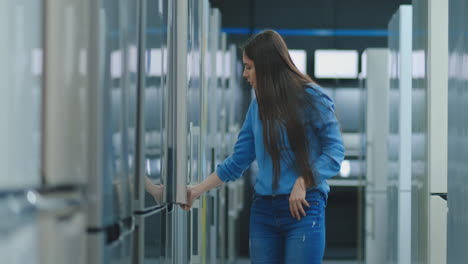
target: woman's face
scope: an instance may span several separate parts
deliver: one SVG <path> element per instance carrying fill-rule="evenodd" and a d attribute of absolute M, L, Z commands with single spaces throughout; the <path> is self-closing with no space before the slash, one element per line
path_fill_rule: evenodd
<path fill-rule="evenodd" d="M 243 53 L 243 61 L 244 67 L 243 76 L 250 84 L 253 88 L 256 88 L 256 75 L 254 62 Z"/>

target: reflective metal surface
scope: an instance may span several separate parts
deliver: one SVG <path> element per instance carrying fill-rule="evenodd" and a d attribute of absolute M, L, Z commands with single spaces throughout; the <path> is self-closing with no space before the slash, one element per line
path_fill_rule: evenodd
<path fill-rule="evenodd" d="M 0 252 L 8 263 L 125 263 L 220 263 L 235 260 L 238 235 L 237 222 L 242 206 L 244 182 L 240 180 L 202 196 L 188 213 L 180 209 L 178 204 L 185 202 L 186 185 L 200 183 L 231 152 L 244 117 L 239 105 L 244 102 L 239 84 L 241 63 L 237 60 L 236 47 L 227 45 L 227 36 L 221 34 L 221 16 L 219 10 L 210 8 L 209 0 L 178 1 L 160 0 L 47 0 L 31 3 L 22 0 L 12 1 L 0 1 L 0 34 L 8 37 L 0 43 L 0 71 L 1 84 L 0 109 L 0 146 L 0 165 L 5 173 L 0 176 L 0 204 L 9 195 L 35 188 L 44 196 L 54 197 L 43 206 L 26 211 L 4 212 L 4 207 L 0 207 L 0 217 L 14 219 L 15 223 L 0 222 Z M 69 206 L 69 195 L 80 193 L 86 197 L 86 207 Z M 19 256 L 9 254 L 14 248 L 30 253 Z M 63 197 L 55 197 L 58 191 L 65 193 Z M 10 89 L 3 89 L 5 83 Z"/>
<path fill-rule="evenodd" d="M 163 142 L 166 138 L 167 133 L 166 128 L 165 110 L 164 106 L 167 102 L 167 72 L 168 64 L 167 51 L 168 47 L 167 36 L 167 30 L 169 6 L 167 0 L 153 1 L 149 0 L 147 1 L 142 1 L 141 34 L 141 57 L 140 68 L 145 70 L 140 71 L 140 106 L 139 115 L 140 121 L 139 125 L 140 127 L 138 147 L 139 151 L 139 167 L 137 199 L 139 200 L 139 205 L 137 210 L 144 210 L 159 205 L 163 204 L 164 185 L 167 180 L 167 171 L 163 169 L 164 153 Z"/>
<path fill-rule="evenodd" d="M 388 49 L 366 49 L 368 70 L 365 85 L 366 95 L 366 104 L 365 151 L 366 202 L 365 213 L 366 216 L 365 221 L 365 263 L 385 263 L 388 244 L 387 236 L 389 235 L 387 227 L 389 222 L 387 196 L 387 183 L 388 177 L 386 173 L 388 166 L 388 155 L 387 146 L 389 119 L 388 106 L 389 102 L 388 97 L 389 93 L 388 62 L 389 57 Z"/>
<path fill-rule="evenodd" d="M 43 66 L 43 48 L 42 43 L 43 39 L 41 25 L 43 17 L 41 1 L 16 1 L 0 1 L 0 34 L 3 38 L 0 42 L 0 77 L 2 81 L 0 85 L 0 144 L 1 148 L 0 155 L 0 166 L 4 172 L 0 175 L 0 190 L 17 189 L 25 187 L 37 187 L 40 183 L 40 170 L 41 122 Z"/>
<path fill-rule="evenodd" d="M 0 200 L 0 219 L 9 219 L 9 221 L 0 221 L 0 253 L 2 256 L 2 262 L 15 264 L 26 263 L 39 263 L 39 249 L 36 244 L 39 238 L 39 227 L 37 224 L 37 209 L 27 200 L 27 195 L 17 196 L 3 196 Z M 23 252 L 23 254 L 18 254 L 18 252 Z"/>
<path fill-rule="evenodd" d="M 413 1 L 413 20 L 414 24 L 413 39 L 413 64 L 412 71 L 413 87 L 412 158 L 412 208 L 412 254 L 412 263 L 446 263 L 447 255 L 447 203 L 433 193 L 447 193 L 447 122 L 448 116 L 447 93 L 448 7 L 448 1 L 419 1 Z"/>
<path fill-rule="evenodd" d="M 451 0 L 449 4 L 449 74 L 448 101 L 448 174 L 448 212 L 447 257 L 447 263 L 453 264 L 468 259 L 468 252 L 465 245 L 468 245 L 468 213 L 467 208 L 468 182 L 468 108 L 468 40 L 467 36 L 468 28 L 468 5 L 466 1 L 458 0 Z"/>
<path fill-rule="evenodd" d="M 428 182 L 426 178 L 427 172 L 427 120 L 427 90 L 428 84 L 426 75 L 427 71 L 426 65 L 428 48 L 427 45 L 427 34 L 415 34 L 413 40 L 413 53 L 419 53 L 423 63 L 422 70 L 425 74 L 417 78 L 413 78 L 413 112 L 412 135 L 413 139 L 418 138 L 420 139 L 417 146 L 415 140 L 412 140 L 415 152 L 417 147 L 424 155 L 413 155 L 412 162 L 412 206 L 419 209 L 412 212 L 412 234 L 413 238 L 411 247 L 412 249 L 412 260 L 416 263 L 427 263 L 427 249 L 425 244 L 428 238 L 427 233 L 428 224 L 426 218 L 428 211 L 427 199 L 428 187 Z M 415 32 L 427 32 L 428 28 L 427 15 L 427 1 L 415 1 L 414 6 L 413 24 Z"/>
<path fill-rule="evenodd" d="M 89 146 L 87 143 L 89 139 L 89 91 L 89 71 L 87 61 L 89 50 L 89 1 L 83 1 L 71 0 L 59 1 L 47 0 L 44 6 L 44 65 L 42 123 L 42 166 L 44 181 L 47 185 L 54 186 L 66 184 L 86 184 L 87 176 Z"/>
<path fill-rule="evenodd" d="M 387 261 L 391 263 L 410 263 L 411 255 L 411 166 L 411 135 L 412 109 L 411 105 L 412 91 L 411 75 L 412 59 L 412 6 L 402 5 L 389 22 L 389 34 L 388 43 L 390 56 L 389 61 L 390 86 L 389 95 L 389 127 L 388 150 L 388 184 L 387 188 L 389 224 L 388 229 L 388 249 Z"/>

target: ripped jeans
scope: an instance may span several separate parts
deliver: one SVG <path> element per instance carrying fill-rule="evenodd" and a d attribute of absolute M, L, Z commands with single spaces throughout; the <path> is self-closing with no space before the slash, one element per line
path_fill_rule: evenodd
<path fill-rule="evenodd" d="M 298 264 L 305 263 L 309 264 L 322 263 L 325 246 L 325 210 L 326 202 L 324 197 L 319 191 L 307 191 L 306 199 L 310 205 L 310 208 L 304 207 L 307 215 L 299 220 L 293 218 L 289 210 L 289 195 L 281 195 L 277 197 L 266 197 L 254 195 L 250 219 L 250 255 L 252 264 L 263 263 L 272 263 Z"/>

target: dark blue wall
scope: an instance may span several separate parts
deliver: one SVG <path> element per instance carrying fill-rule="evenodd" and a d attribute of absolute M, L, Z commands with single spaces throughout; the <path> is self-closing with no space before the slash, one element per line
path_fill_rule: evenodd
<path fill-rule="evenodd" d="M 386 30 L 388 22 L 400 4 L 411 4 L 411 0 L 212 0 L 212 5 L 219 8 L 222 14 L 222 28 L 262 29 L 268 28 L 279 29 L 320 29 L 343 30 L 365 30 L 364 32 L 372 33 L 376 30 Z M 308 54 L 308 72 L 313 77 L 313 55 L 315 49 L 357 49 L 360 53 L 365 49 L 371 47 L 385 47 L 387 43 L 387 36 L 301 36 L 283 35 L 290 49 L 305 49 Z M 228 42 L 242 44 L 250 36 L 247 34 L 228 34 Z M 343 81 L 319 80 L 323 85 L 324 81 L 328 86 L 343 85 Z M 352 81 L 345 81 L 344 85 L 357 85 Z"/>

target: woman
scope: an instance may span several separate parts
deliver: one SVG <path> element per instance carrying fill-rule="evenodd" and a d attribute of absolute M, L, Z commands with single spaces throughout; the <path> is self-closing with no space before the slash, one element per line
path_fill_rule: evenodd
<path fill-rule="evenodd" d="M 188 188 L 188 203 L 182 206 L 186 211 L 191 208 L 192 202 L 205 192 L 224 183 L 238 179 L 256 158 L 259 169 L 254 189 L 255 193 L 251 210 L 250 227 L 250 251 L 252 263 L 321 263 L 325 246 L 325 228 L 324 213 L 329 187 L 325 180 L 338 174 L 344 154 L 344 149 L 339 124 L 334 113 L 334 104 L 321 88 L 314 83 L 310 77 L 299 72 L 290 58 L 286 44 L 279 34 L 271 30 L 266 30 L 252 37 L 243 48 L 244 76 L 255 90 L 256 98 L 251 104 L 234 148 L 233 154 L 217 166 L 216 170 L 201 183 Z"/>

